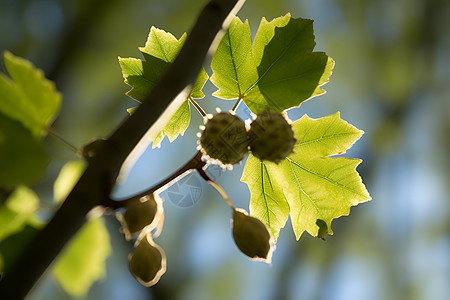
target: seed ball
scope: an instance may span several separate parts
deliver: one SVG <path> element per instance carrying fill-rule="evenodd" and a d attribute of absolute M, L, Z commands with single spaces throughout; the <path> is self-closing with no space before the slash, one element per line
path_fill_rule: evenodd
<path fill-rule="evenodd" d="M 270 262 L 273 247 L 272 242 L 273 240 L 272 235 L 263 223 L 258 219 L 247 215 L 245 211 L 236 208 L 233 213 L 233 227 L 232 232 L 234 240 L 237 246 L 244 254 L 253 259 L 258 259 Z"/>
<path fill-rule="evenodd" d="M 151 286 L 157 283 L 166 270 L 166 257 L 164 252 L 161 247 L 154 243 L 150 235 L 145 235 L 142 239 L 138 241 L 133 252 L 129 256 L 129 269 L 131 273 L 136 279 L 138 282 L 147 287 Z"/>
<path fill-rule="evenodd" d="M 239 163 L 245 157 L 248 152 L 248 138 L 244 122 L 235 115 L 229 113 L 219 112 L 206 122 L 205 127 L 201 135 L 199 142 L 201 147 L 201 151 L 210 158 L 224 165 L 231 165 Z"/>
<path fill-rule="evenodd" d="M 265 110 L 258 114 L 256 118 L 250 125 L 249 135 L 250 149 L 253 155 L 263 161 L 268 161 L 278 163 L 291 154 L 296 142 L 291 126 L 285 116 L 281 113 L 269 110 Z"/>

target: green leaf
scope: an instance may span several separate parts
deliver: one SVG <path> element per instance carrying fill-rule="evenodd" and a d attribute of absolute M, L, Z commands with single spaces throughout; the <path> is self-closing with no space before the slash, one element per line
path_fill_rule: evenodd
<path fill-rule="evenodd" d="M 179 40 L 175 38 L 172 34 L 168 33 L 163 30 L 156 28 L 152 26 L 149 33 L 146 43 L 144 47 L 140 47 L 139 50 L 145 55 L 146 54 L 153 57 L 158 58 L 166 62 L 170 63 L 174 61 L 186 39 L 186 34 L 185 32 Z"/>
<path fill-rule="evenodd" d="M 164 72 L 169 64 L 161 59 L 150 57 L 146 60 L 142 60 L 134 58 L 123 58 L 119 57 L 119 61 L 126 84 L 133 88 L 125 94 L 139 102 L 143 101 L 150 90 L 152 89 Z"/>
<path fill-rule="evenodd" d="M 271 211 L 285 201 L 289 204 L 291 221 L 297 240 L 305 230 L 311 235 L 323 238 L 325 233 L 332 234 L 331 225 L 332 220 L 341 216 L 349 214 L 350 207 L 371 199 L 356 169 L 361 160 L 341 157 L 328 157 L 334 155 L 341 154 L 351 147 L 354 142 L 364 133 L 341 119 L 338 113 L 319 119 L 312 119 L 305 115 L 292 125 L 297 142 L 293 153 L 277 165 L 273 163 L 258 163 L 262 166 L 259 173 L 255 173 L 257 163 L 254 158 L 250 157 L 249 166 L 245 166 L 244 174 L 253 174 L 252 177 L 258 181 L 263 176 L 275 187 L 283 190 L 283 197 L 278 192 L 266 201 L 261 201 L 261 188 L 255 188 L 250 175 L 242 177 L 249 186 L 252 196 L 255 200 L 252 214 L 262 220 L 271 230 L 276 232 L 283 226 L 282 222 L 268 222 L 266 211 Z M 262 175 L 263 170 L 268 170 Z"/>
<path fill-rule="evenodd" d="M 23 124 L 0 113 L 0 187 L 11 189 L 20 184 L 31 185 L 43 176 L 48 160 L 47 156 L 40 141 L 35 137 L 32 134 Z"/>
<path fill-rule="evenodd" d="M 5 203 L 0 209 L 0 241 L 10 235 L 20 231 L 24 228 L 27 223 L 34 223 L 35 218 L 34 215 L 39 206 L 39 199 L 34 192 L 25 186 L 18 186 L 8 198 Z"/>
<path fill-rule="evenodd" d="M 327 82 L 335 63 L 324 52 L 312 52 L 315 46 L 312 21 L 300 18 L 296 19 L 287 14 L 270 22 L 263 18 L 256 34 L 252 49 L 250 48 L 251 38 L 247 22 L 243 23 L 236 17 L 230 25 L 214 56 L 212 65 L 213 73 L 211 80 L 219 89 L 214 95 L 227 99 L 242 99 L 253 113 L 257 113 L 267 108 L 280 111 L 300 105 L 303 101 L 325 93 L 320 87 Z"/>
<path fill-rule="evenodd" d="M 139 48 L 144 57 L 144 60 L 133 58 L 119 58 L 125 83 L 133 88 L 126 94 L 139 102 L 142 102 L 164 73 L 170 64 L 174 61 L 186 38 L 186 33 L 178 40 L 171 34 L 159 29 L 152 27 L 149 34 L 147 41 L 144 47 Z M 186 100 L 155 136 L 151 137 L 153 141 L 153 147 L 157 147 L 166 135 L 171 142 L 178 137 L 179 134 L 183 135 L 189 124 L 190 118 L 189 98 L 203 98 L 204 96 L 202 89 L 208 78 L 206 71 L 202 69 L 189 95 Z M 128 111 L 132 112 L 134 108 Z"/>
<path fill-rule="evenodd" d="M 157 134 L 153 140 L 152 146 L 155 147 L 159 145 L 163 141 L 164 135 L 168 137 L 170 142 L 174 141 L 178 136 L 179 134 L 183 135 L 189 124 L 190 118 L 190 111 L 189 102 L 185 101 L 170 119 L 162 130 Z"/>
<path fill-rule="evenodd" d="M 111 248 L 109 234 L 102 218 L 95 218 L 88 221 L 69 244 L 57 260 L 54 266 L 53 273 L 57 280 L 66 291 L 73 296 L 82 297 L 86 295 L 91 285 L 97 280 L 101 278 L 105 275 L 105 261 L 111 252 Z"/>
<path fill-rule="evenodd" d="M 15 262 L 20 256 L 30 243 L 36 237 L 40 230 L 43 225 L 34 223 L 32 224 L 26 224 L 21 230 L 10 235 L 0 242 L 0 277 L 2 272 L 8 273 L 8 270 L 13 267 Z"/>
<path fill-rule="evenodd" d="M 45 78 L 42 71 L 35 68 L 29 61 L 15 56 L 9 52 L 4 51 L 4 61 L 6 69 L 11 77 L 11 79 L 5 75 L 0 73 L 0 111 L 11 118 L 20 121 L 24 126 L 30 130 L 35 137 L 40 137 L 44 135 L 48 126 L 54 119 L 60 107 L 62 98 L 60 93 L 56 90 L 53 83 Z"/>
<path fill-rule="evenodd" d="M 54 183 L 53 193 L 54 195 L 54 202 L 59 203 L 65 200 L 68 195 L 74 187 L 77 182 L 86 168 L 86 162 L 81 160 L 76 161 L 71 161 L 67 163 L 63 166 Z"/>
<path fill-rule="evenodd" d="M 242 98 L 246 90 L 257 80 L 258 76 L 257 72 L 252 60 L 252 40 L 249 25 L 247 19 L 244 24 L 238 17 L 235 17 L 230 24 L 215 53 L 212 60 L 211 65 L 213 72 L 211 78 L 211 82 L 219 88 L 213 95 L 224 99 L 231 99 Z"/>
<path fill-rule="evenodd" d="M 252 155 L 250 155 L 246 162 L 241 181 L 246 182 L 251 192 L 250 207 L 250 214 L 255 217 L 259 218 L 271 231 L 276 241 L 279 234 L 280 228 L 284 227 L 290 212 L 289 205 L 282 191 L 282 187 L 273 181 L 273 174 L 277 172 L 277 168 L 274 168 L 275 164 L 271 163 L 264 163 Z"/>
<path fill-rule="evenodd" d="M 39 206 L 39 198 L 34 192 L 25 186 L 18 186 L 8 198 L 3 206 L 0 207 L 0 272 L 7 272 L 9 268 L 13 265 L 14 261 L 40 229 L 43 224 L 36 218 L 35 214 Z"/>

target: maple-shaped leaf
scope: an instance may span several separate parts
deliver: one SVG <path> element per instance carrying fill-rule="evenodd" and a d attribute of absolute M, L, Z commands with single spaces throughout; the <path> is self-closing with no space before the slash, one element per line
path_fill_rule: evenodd
<path fill-rule="evenodd" d="M 186 38 L 186 33 L 178 40 L 171 34 L 162 30 L 152 27 L 149 34 L 145 46 L 138 48 L 143 55 L 144 60 L 133 58 L 123 58 L 119 57 L 119 61 L 126 84 L 133 88 L 125 94 L 139 102 L 143 101 L 149 92 L 159 80 L 170 64 L 174 61 Z M 178 109 L 152 138 L 154 147 L 158 146 L 166 135 L 172 143 L 180 134 L 183 135 L 189 124 L 190 118 L 190 109 L 188 101 L 189 98 L 196 99 L 204 97 L 202 89 L 208 78 L 206 71 L 202 69 L 196 80 L 188 97 Z M 128 111 L 132 112 L 133 108 Z"/>
<path fill-rule="evenodd" d="M 356 169 L 361 160 L 342 157 L 329 157 L 334 155 L 341 154 L 351 147 L 354 142 L 364 133 L 341 119 L 339 112 L 329 116 L 318 119 L 311 119 L 306 115 L 292 124 L 297 143 L 292 154 L 278 164 L 262 161 L 250 155 L 245 166 L 243 175 L 241 180 L 247 183 L 251 192 L 250 209 L 252 215 L 262 220 L 276 236 L 285 223 L 289 213 L 297 240 L 305 230 L 311 235 L 323 238 L 325 233 L 332 234 L 331 225 L 332 220 L 341 216 L 349 214 L 350 207 L 371 199 Z"/>
<path fill-rule="evenodd" d="M 328 81 L 334 66 L 334 61 L 322 52 L 313 52 L 315 45 L 312 20 L 297 18 L 292 18 L 290 13 L 269 22 L 263 17 L 252 45 L 248 22 L 243 23 L 239 18 L 235 17 L 220 43 L 212 61 L 213 74 L 210 80 L 220 89 L 213 94 L 224 99 L 242 99 L 252 112 L 257 113 L 268 108 L 278 111 L 282 111 L 299 105 L 306 100 L 325 93 L 320 87 Z"/>

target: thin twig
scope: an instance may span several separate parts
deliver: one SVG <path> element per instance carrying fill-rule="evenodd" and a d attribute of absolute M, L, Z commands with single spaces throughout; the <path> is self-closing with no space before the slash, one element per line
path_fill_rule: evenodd
<path fill-rule="evenodd" d="M 202 116 L 202 117 L 206 117 L 206 113 L 200 105 L 191 97 L 188 98 L 189 100 L 194 106 L 197 110 Z"/>
<path fill-rule="evenodd" d="M 231 111 L 233 111 L 234 112 L 237 108 L 240 103 L 240 102 L 242 99 L 240 96 L 235 103 Z"/>
<path fill-rule="evenodd" d="M 46 129 L 45 129 L 49 135 L 55 138 L 66 146 L 72 151 L 76 153 L 80 152 L 79 151 L 79 149 L 67 140 L 64 138 L 52 128 L 50 127 L 46 127 Z"/>
<path fill-rule="evenodd" d="M 234 206 L 226 193 L 220 185 L 219 185 L 207 175 L 203 168 L 197 168 L 198 173 L 200 174 L 203 179 L 204 179 L 218 191 L 230 207 L 234 210 L 235 210 L 235 206 Z"/>
<path fill-rule="evenodd" d="M 117 209 L 122 207 L 126 207 L 130 202 L 137 201 L 144 196 L 149 195 L 153 193 L 185 173 L 191 170 L 202 168 L 206 165 L 206 162 L 202 160 L 202 154 L 199 150 L 194 157 L 184 165 L 169 176 L 165 179 L 154 186 L 144 191 L 132 196 L 125 199 L 119 200 L 113 200 L 109 198 L 104 200 L 103 206 L 113 209 Z"/>

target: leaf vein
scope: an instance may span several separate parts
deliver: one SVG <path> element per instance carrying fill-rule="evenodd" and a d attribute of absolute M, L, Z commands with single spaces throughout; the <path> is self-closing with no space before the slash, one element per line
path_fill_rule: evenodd
<path fill-rule="evenodd" d="M 294 43 L 296 40 L 295 36 L 287 45 L 283 50 L 278 56 L 269 66 L 263 73 L 244 93 L 245 94 L 246 94 L 257 85 L 259 85 L 259 83 L 271 69 L 284 55 L 290 48 Z M 296 34 L 299 36 L 301 35 L 301 32 L 306 29 L 304 27 L 301 31 Z M 270 40 L 269 43 L 263 48 L 267 49 L 266 47 L 270 44 Z M 274 33 L 274 36 L 271 38 L 273 39 L 275 35 Z M 277 28 L 273 29 L 276 30 L 276 29 Z"/>
<path fill-rule="evenodd" d="M 356 133 L 352 133 L 348 132 L 349 133 L 344 133 L 334 134 L 326 136 L 324 136 L 314 139 L 306 141 L 303 141 L 299 143 L 297 143 L 297 146 L 300 146 L 305 145 L 311 143 L 320 142 L 323 140 L 330 139 L 342 136 L 352 135 L 356 135 Z"/>
<path fill-rule="evenodd" d="M 293 173 L 295 179 L 300 191 L 299 199 L 300 201 L 300 209 L 297 218 L 297 223 L 299 222 L 298 218 L 299 219 L 304 208 L 304 206 L 302 202 L 302 198 L 301 193 L 303 193 L 311 203 L 314 207 L 318 215 L 319 213 L 319 209 L 316 204 L 313 200 L 303 189 L 299 179 L 293 168 L 292 162 L 289 160 L 292 173 Z"/>
<path fill-rule="evenodd" d="M 289 162 L 293 164 L 299 168 L 313 175 L 323 179 L 333 184 L 349 191 L 359 196 L 364 197 L 366 196 L 364 195 L 363 195 L 355 191 L 344 185 L 340 184 L 340 183 L 333 180 L 332 179 L 315 172 L 312 171 L 304 167 L 297 162 L 296 162 L 289 158 L 286 158 Z"/>
<path fill-rule="evenodd" d="M 265 191 L 264 184 L 264 171 L 266 172 L 269 182 L 270 186 L 272 186 L 270 180 L 270 178 L 268 174 L 267 169 L 264 163 L 262 161 L 261 164 L 261 178 L 262 194 L 264 199 L 266 210 L 267 218 L 267 222 L 270 228 L 271 223 L 270 218 L 270 213 L 269 215 L 270 210 L 268 204 L 266 196 L 268 196 Z"/>
<path fill-rule="evenodd" d="M 169 58 L 167 56 L 164 48 L 157 34 L 155 34 L 155 38 L 159 47 L 161 51 L 164 56 L 166 62 L 170 62 Z"/>

